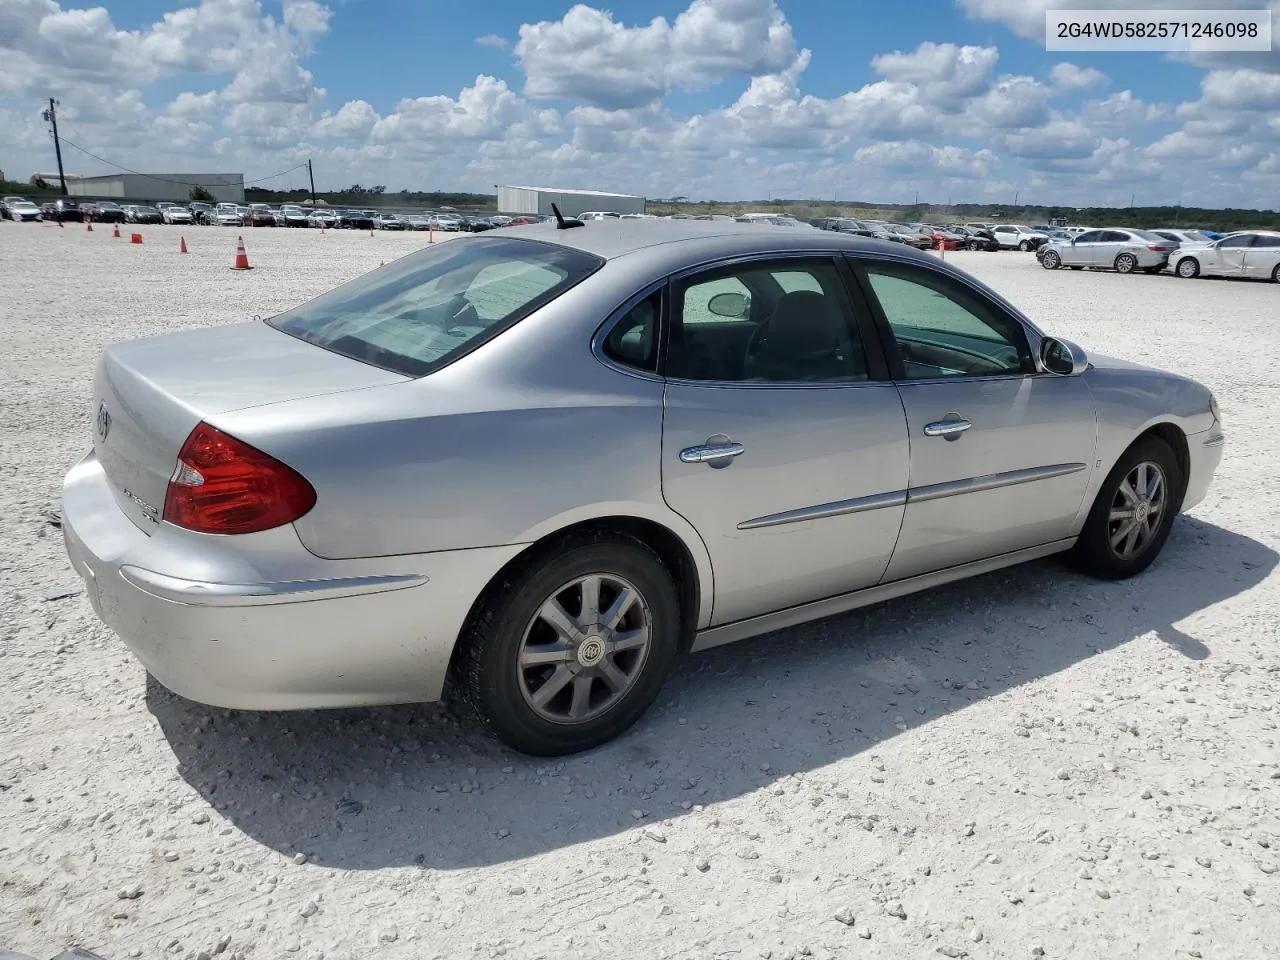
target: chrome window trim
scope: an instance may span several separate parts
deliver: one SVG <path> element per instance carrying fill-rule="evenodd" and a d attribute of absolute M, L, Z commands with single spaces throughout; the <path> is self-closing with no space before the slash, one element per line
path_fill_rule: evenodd
<path fill-rule="evenodd" d="M 923 383 L 989 381 L 1000 379 L 1022 379 L 1040 375 L 1055 376 L 1044 367 L 1040 357 L 1040 345 L 1047 335 L 1018 309 L 993 290 L 978 283 L 961 272 L 948 269 L 938 269 L 937 265 L 912 258 L 890 255 L 880 252 L 852 251 L 846 254 L 855 266 L 870 261 L 884 261 L 918 267 L 948 278 L 965 286 L 976 296 L 991 301 L 1020 325 L 1027 340 L 1035 369 L 1034 373 L 1008 374 L 995 374 L 984 376 L 952 377 L 898 380 L 894 383 Z"/>
<path fill-rule="evenodd" d="M 641 291 L 630 296 L 619 306 L 613 310 L 597 328 L 590 342 L 590 350 L 597 360 L 611 370 L 641 379 L 660 383 L 664 382 L 664 378 L 656 371 L 648 371 L 625 364 L 610 357 L 605 350 L 605 342 L 615 326 L 639 303 L 656 293 L 661 293 L 668 282 L 665 278 L 645 286 Z M 663 318 L 660 314 L 658 323 L 659 329 L 657 334 L 660 338 L 665 336 Z"/>

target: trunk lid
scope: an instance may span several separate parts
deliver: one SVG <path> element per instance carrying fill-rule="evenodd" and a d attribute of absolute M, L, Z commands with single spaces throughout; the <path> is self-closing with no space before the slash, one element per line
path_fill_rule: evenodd
<path fill-rule="evenodd" d="M 93 398 L 94 448 L 122 511 L 147 534 L 161 520 L 167 487 L 183 442 L 199 421 L 222 413 L 284 401 L 404 382 L 406 377 L 334 354 L 255 321 L 114 344 L 105 350 L 96 369 Z"/>

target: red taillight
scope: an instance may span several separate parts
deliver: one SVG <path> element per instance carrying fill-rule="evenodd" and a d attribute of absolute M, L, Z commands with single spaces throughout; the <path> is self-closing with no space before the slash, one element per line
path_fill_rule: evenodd
<path fill-rule="evenodd" d="M 163 514 L 165 522 L 201 533 L 238 534 L 257 532 L 293 522 L 307 513 L 316 503 L 316 492 L 307 480 L 287 465 L 202 421 L 189 435 L 179 453 L 177 465 L 168 485 Z"/>
<path fill-rule="evenodd" d="M 1150 251 L 1159 252 L 1169 252 L 1172 248 L 1167 246 L 1155 245 L 1149 245 L 1148 248 Z"/>

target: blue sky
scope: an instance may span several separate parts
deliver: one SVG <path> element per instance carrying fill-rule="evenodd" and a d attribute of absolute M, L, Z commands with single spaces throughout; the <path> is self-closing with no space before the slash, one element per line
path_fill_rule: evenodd
<path fill-rule="evenodd" d="M 1043 50 L 1043 12 L 1051 0 L 936 0 L 890 3 L 853 0 L 621 0 L 603 5 L 501 0 L 463 4 L 426 0 L 105 0 L 97 8 L 52 0 L 0 0 L 0 130 L 0 168 L 19 179 L 53 166 L 40 100 L 51 93 L 61 98 L 64 137 L 121 166 L 160 172 L 240 171 L 255 180 L 313 158 L 321 189 L 359 183 L 427 189 L 489 190 L 496 182 L 530 182 L 722 199 L 839 196 L 881 201 L 1012 200 L 1052 203 L 1208 203 L 1275 208 L 1280 190 L 1280 55 L 1055 54 Z M 90 176 L 113 168 L 68 147 L 67 169 Z M 1144 6 L 1143 0 L 1054 0 L 1054 7 Z M 1213 0 L 1152 0 L 1147 7 L 1210 7 Z M 1233 0 L 1224 6 L 1262 6 L 1262 0 Z M 299 185 L 296 171 L 271 184 Z"/>

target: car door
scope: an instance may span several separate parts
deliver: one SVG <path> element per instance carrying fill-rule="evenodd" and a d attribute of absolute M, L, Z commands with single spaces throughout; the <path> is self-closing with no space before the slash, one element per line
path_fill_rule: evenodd
<path fill-rule="evenodd" d="M 1016 247 L 1018 242 L 1018 237 L 1016 229 L 1013 226 L 1001 225 L 996 227 L 992 230 L 1001 248 Z"/>
<path fill-rule="evenodd" d="M 901 533 L 885 579 L 895 580 L 1065 539 L 1082 504 L 1094 462 L 1096 420 L 1091 394 L 1082 377 L 1060 377 L 1039 370 L 1026 329 L 1008 310 L 965 282 L 928 266 L 861 257 L 855 266 L 887 344 L 888 360 L 906 412 L 910 451 L 908 498 Z"/>
<path fill-rule="evenodd" d="M 886 571 L 902 520 L 909 467 L 905 416 L 868 316 L 854 313 L 847 269 L 836 256 L 748 260 L 680 275 L 672 280 L 664 371 L 666 378 L 662 448 L 662 491 L 666 502 L 696 528 L 709 551 L 714 573 L 713 624 L 718 625 L 875 585 Z"/>
<path fill-rule="evenodd" d="M 1245 261 L 1247 252 L 1252 245 L 1254 238 L 1254 234 L 1238 234 L 1221 239 L 1213 249 L 1215 255 L 1210 269 L 1205 270 L 1202 263 L 1202 272 L 1227 277 L 1241 277 L 1245 275 Z"/>
<path fill-rule="evenodd" d="M 1102 231 L 1095 230 L 1079 234 L 1071 244 L 1064 244 L 1062 250 L 1063 262 L 1069 265 L 1080 266 L 1088 266 L 1092 264 L 1093 250 L 1096 245 L 1101 239 Z"/>
<path fill-rule="evenodd" d="M 1090 256 L 1090 264 L 1095 267 L 1106 268 L 1113 267 L 1116 259 L 1130 241 L 1129 234 L 1114 230 L 1105 230 L 1100 232 L 1099 240 L 1091 245 Z"/>
<path fill-rule="evenodd" d="M 1280 263 L 1280 237 L 1267 234 L 1255 234 L 1252 245 L 1246 251 L 1244 274 L 1250 278 L 1269 279 L 1274 276 L 1277 264 Z"/>

